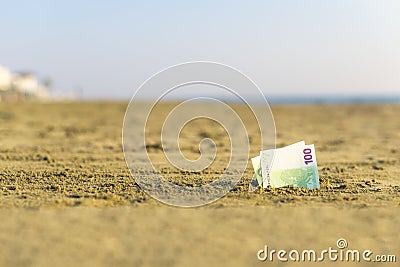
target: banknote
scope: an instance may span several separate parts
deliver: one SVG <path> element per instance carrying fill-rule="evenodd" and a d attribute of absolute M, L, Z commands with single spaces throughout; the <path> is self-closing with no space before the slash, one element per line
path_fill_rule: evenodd
<path fill-rule="evenodd" d="M 258 185 L 265 188 L 269 186 L 274 187 L 280 187 L 290 185 L 312 189 L 319 188 L 318 170 L 314 145 L 305 145 L 304 141 L 303 141 L 281 148 L 261 151 L 259 157 L 252 158 L 252 162 L 255 173 L 255 178 L 257 179 Z"/>
<path fill-rule="evenodd" d="M 275 152 L 273 161 L 271 166 L 260 166 L 269 169 L 268 177 L 271 187 L 280 187 L 290 185 L 312 189 L 319 188 L 319 181 L 317 163 L 314 145 L 304 145 L 303 147 L 299 146 L 284 150 L 276 150 Z"/>
<path fill-rule="evenodd" d="M 269 180 L 266 180 L 264 184 L 263 181 L 263 177 L 267 177 L 265 178 L 268 179 L 268 172 L 266 168 L 266 166 L 270 165 L 272 162 L 274 153 L 276 149 L 269 149 L 271 150 L 266 150 L 260 151 L 260 155 L 251 159 L 253 167 L 255 173 L 254 177 L 257 181 L 258 185 L 262 187 L 263 185 L 268 186 L 269 184 Z M 299 146 L 304 146 L 305 142 L 304 141 L 300 141 L 300 142 L 281 148 L 277 148 L 280 150 L 284 150 L 293 148 Z M 261 167 L 261 165 L 265 166 L 263 170 Z"/>
<path fill-rule="evenodd" d="M 284 157 L 291 156 L 290 152 L 297 149 L 295 148 L 300 148 L 304 146 L 306 142 L 302 141 L 301 141 L 282 148 L 266 150 L 260 151 L 260 164 L 263 181 L 262 179 L 262 185 L 259 186 L 267 187 L 270 183 L 270 176 L 268 175 L 270 166 L 272 166 L 272 164 L 275 158 L 275 154 L 278 152 L 280 156 L 280 158 Z"/>

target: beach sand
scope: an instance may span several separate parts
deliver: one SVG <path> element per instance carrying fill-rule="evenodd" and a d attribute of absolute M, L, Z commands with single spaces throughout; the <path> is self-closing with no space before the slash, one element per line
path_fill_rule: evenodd
<path fill-rule="evenodd" d="M 258 189 L 254 192 L 248 192 L 248 185 L 253 175 L 250 161 L 242 178 L 233 190 L 223 198 L 207 206 L 196 208 L 176 208 L 155 201 L 137 186 L 125 163 L 121 141 L 122 124 L 127 103 L 96 102 L 92 103 L 0 103 L 0 266 L 227 266 L 288 265 L 277 260 L 261 262 L 257 259 L 257 251 L 267 245 L 276 249 L 324 249 L 335 246 L 338 238 L 345 238 L 350 249 L 370 249 L 376 254 L 395 254 L 400 257 L 399 219 L 400 205 L 400 105 L 272 105 L 276 128 L 276 146 L 281 147 L 301 140 L 315 144 L 317 156 L 321 189 L 311 190 L 289 187 L 274 189 Z M 189 159 L 198 156 L 198 143 L 204 136 L 215 140 L 219 152 L 216 163 L 210 167 L 210 171 L 194 176 L 179 172 L 166 165 L 158 138 L 160 123 L 149 123 L 149 154 L 158 169 L 168 169 L 168 179 L 178 184 L 208 183 L 218 177 L 220 170 L 229 159 L 229 141 L 222 128 L 210 122 L 199 120 L 182 131 L 182 151 Z M 260 135 L 256 125 L 241 106 L 233 106 L 238 113 L 242 113 L 246 121 L 251 145 L 250 155 L 255 157 L 260 149 Z M 156 114 L 158 118 L 173 108 L 174 104 L 162 104 Z M 341 264 L 325 260 L 321 265 Z M 393 262 L 384 266 L 396 266 Z"/>

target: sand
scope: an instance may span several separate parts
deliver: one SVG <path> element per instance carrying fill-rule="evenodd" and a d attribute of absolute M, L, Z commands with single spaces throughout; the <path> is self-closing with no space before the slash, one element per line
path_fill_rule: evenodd
<path fill-rule="evenodd" d="M 92 103 L 36 103 L 0 104 L 0 266 L 188 266 L 228 266 L 281 265 L 280 261 L 258 262 L 256 254 L 266 244 L 279 248 L 317 249 L 335 245 L 337 238 L 346 238 L 351 248 L 370 249 L 382 254 L 400 254 L 398 231 L 400 204 L 400 136 L 399 105 L 290 105 L 272 106 L 277 132 L 277 148 L 302 140 L 316 145 L 321 187 L 318 191 L 288 187 L 277 189 L 259 189 L 252 193 L 248 191 L 248 184 L 253 174 L 250 163 L 241 180 L 227 196 L 207 206 L 190 209 L 175 208 L 155 201 L 138 187 L 125 164 L 121 142 L 121 128 L 127 103 Z M 192 185 L 209 182 L 217 177 L 221 167 L 229 159 L 229 142 L 222 129 L 209 122 L 199 120 L 182 131 L 182 150 L 188 158 L 196 158 L 198 142 L 206 136 L 215 140 L 221 153 L 210 170 L 193 176 L 176 171 L 165 163 L 158 138 L 160 124 L 152 123 L 149 127 L 149 152 L 158 169 L 168 170 L 168 179 L 178 184 Z M 242 115 L 247 125 L 251 143 L 251 157 L 259 153 L 260 141 L 256 125 L 241 106 L 233 106 Z M 174 104 L 160 105 L 158 115 L 165 114 Z"/>

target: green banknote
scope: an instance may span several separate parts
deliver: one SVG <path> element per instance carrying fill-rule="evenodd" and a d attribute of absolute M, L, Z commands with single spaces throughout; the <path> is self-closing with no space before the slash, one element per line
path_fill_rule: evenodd
<path fill-rule="evenodd" d="M 304 141 L 303 141 L 281 148 L 270 150 L 261 151 L 259 157 L 252 158 L 252 162 L 255 173 L 255 178 L 257 179 L 258 185 L 265 188 L 269 186 L 274 187 L 280 187 L 290 185 L 312 189 L 319 188 L 319 184 L 318 171 L 314 145 L 305 145 Z"/>
<path fill-rule="evenodd" d="M 264 150 L 260 152 L 260 159 L 261 171 L 263 179 L 262 183 L 263 187 L 267 187 L 271 183 L 269 174 L 272 167 L 273 160 L 274 161 L 276 161 L 276 157 L 279 157 L 278 162 L 280 158 L 281 159 L 288 159 L 289 157 L 293 157 L 295 153 L 292 153 L 292 151 L 296 151 L 302 147 L 306 145 L 304 141 L 301 141 L 282 148 L 268 150 Z M 287 165 L 283 168 L 287 168 L 288 166 Z"/>

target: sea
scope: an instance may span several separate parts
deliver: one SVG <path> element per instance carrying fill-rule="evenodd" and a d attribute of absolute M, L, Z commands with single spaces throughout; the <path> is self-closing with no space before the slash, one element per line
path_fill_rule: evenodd
<path fill-rule="evenodd" d="M 265 97 L 270 104 L 400 104 L 400 95 L 343 95 L 299 95 L 295 96 L 291 95 L 279 96 L 271 96 L 265 95 Z M 259 100 L 255 99 L 251 99 L 250 102 L 260 102 Z"/>

